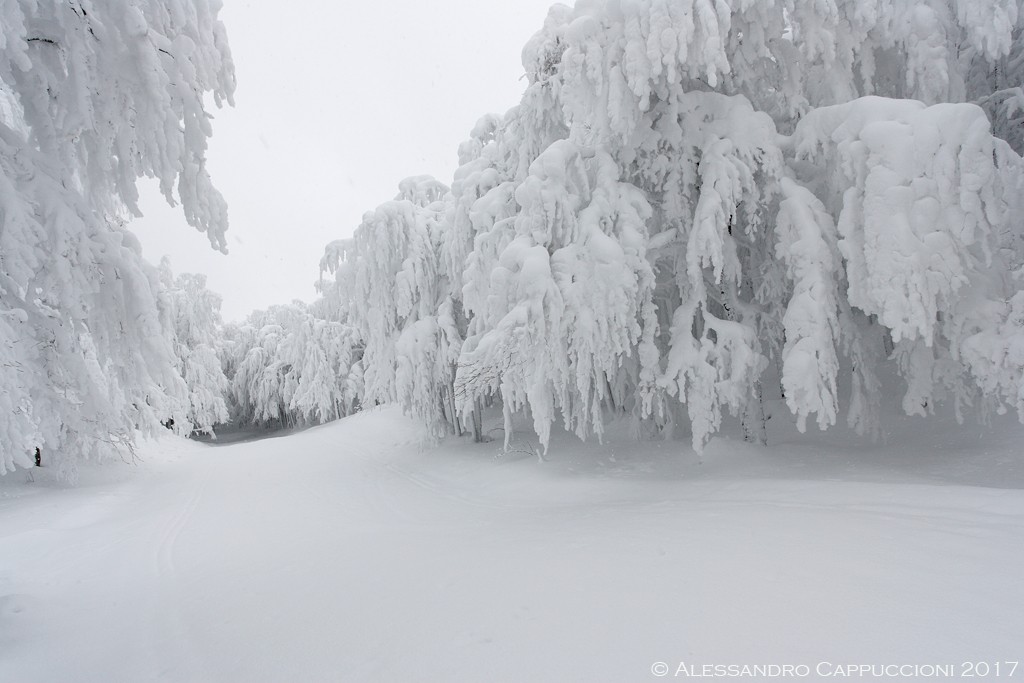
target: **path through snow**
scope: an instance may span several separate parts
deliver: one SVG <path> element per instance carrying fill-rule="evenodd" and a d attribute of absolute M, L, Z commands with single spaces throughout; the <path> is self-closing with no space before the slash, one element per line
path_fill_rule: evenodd
<path fill-rule="evenodd" d="M 494 457 L 496 448 L 455 442 L 425 451 L 416 426 L 387 409 L 293 435 L 214 448 L 170 439 L 143 448 L 144 464 L 89 471 L 78 488 L 6 482 L 0 490 L 0 681 L 651 680 L 651 663 L 691 664 L 946 663 L 1021 660 L 1024 625 L 1024 495 L 1020 489 L 960 485 L 948 478 L 971 480 L 968 465 L 928 478 L 832 452 L 818 464 L 794 447 L 754 454 L 729 441 L 708 453 L 703 466 L 678 455 L 678 444 L 574 446 L 567 440 L 554 462 Z M 984 442 L 996 452 L 987 462 L 1013 457 L 1020 431 Z"/>

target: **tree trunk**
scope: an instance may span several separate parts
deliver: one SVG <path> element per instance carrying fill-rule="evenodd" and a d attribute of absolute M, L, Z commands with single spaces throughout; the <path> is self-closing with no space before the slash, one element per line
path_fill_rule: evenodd
<path fill-rule="evenodd" d="M 482 422 L 482 412 L 483 410 L 482 403 L 479 398 L 474 400 L 474 407 L 471 415 L 472 429 L 474 441 L 476 443 L 481 443 L 485 441 Z"/>
<path fill-rule="evenodd" d="M 741 419 L 744 441 L 760 445 L 767 445 L 766 422 L 767 421 L 764 410 L 762 386 L 758 380 L 754 387 L 743 410 Z"/>
<path fill-rule="evenodd" d="M 463 429 L 462 423 L 458 416 L 454 400 L 454 391 L 452 387 L 450 387 L 447 403 L 447 407 L 450 417 L 450 422 L 457 436 L 461 437 L 465 433 Z"/>

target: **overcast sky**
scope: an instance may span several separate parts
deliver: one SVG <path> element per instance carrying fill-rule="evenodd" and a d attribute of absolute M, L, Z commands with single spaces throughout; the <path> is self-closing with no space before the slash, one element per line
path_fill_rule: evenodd
<path fill-rule="evenodd" d="M 228 32 L 238 78 L 235 109 L 215 110 L 209 157 L 209 171 L 230 205 L 229 256 L 212 251 L 205 236 L 186 225 L 180 210 L 167 207 L 153 185 L 143 187 L 143 217 L 131 225 L 142 241 L 146 258 L 155 264 L 167 253 L 176 272 L 206 272 L 210 288 L 222 295 L 225 319 L 238 320 L 252 310 L 298 298 L 312 301 L 322 247 L 333 239 L 350 236 L 365 212 L 394 197 L 401 178 L 428 173 L 449 184 L 457 162 L 457 149 L 481 114 L 502 113 L 517 103 L 524 87 L 521 51 L 528 38 L 541 27 L 552 0 L 400 2 L 316 0 L 225 0 L 221 15 Z"/>

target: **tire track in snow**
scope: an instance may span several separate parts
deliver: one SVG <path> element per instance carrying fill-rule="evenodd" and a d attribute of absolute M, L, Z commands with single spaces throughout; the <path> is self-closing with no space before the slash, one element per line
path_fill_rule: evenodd
<path fill-rule="evenodd" d="M 176 572 L 173 557 L 174 547 L 180 534 L 188 524 L 198 505 L 209 483 L 208 476 L 196 485 L 195 489 L 181 508 L 173 515 L 161 534 L 155 554 L 156 575 L 159 579 L 173 578 Z"/>
<path fill-rule="evenodd" d="M 159 676 L 171 680 L 202 680 L 200 663 L 202 658 L 194 644 L 187 619 L 177 597 L 175 589 L 179 582 L 179 573 L 175 561 L 175 548 L 182 533 L 189 525 L 209 485 L 211 477 L 209 473 L 204 473 L 198 481 L 190 481 L 192 491 L 183 504 L 160 524 L 151 560 L 155 587 L 154 614 L 160 615 L 160 621 L 153 623 L 154 649 L 161 663 Z"/>

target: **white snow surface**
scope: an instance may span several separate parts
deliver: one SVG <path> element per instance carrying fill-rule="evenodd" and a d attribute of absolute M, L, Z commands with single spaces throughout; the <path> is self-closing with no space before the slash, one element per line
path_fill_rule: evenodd
<path fill-rule="evenodd" d="M 31 484 L 24 469 L 0 480 L 0 681 L 50 681 L 649 680 L 653 662 L 701 664 L 939 664 L 1020 659 L 1024 617 L 1024 462 L 1020 450 L 1024 428 L 1007 420 L 988 430 L 945 421 L 891 418 L 885 443 L 875 445 L 837 427 L 825 434 L 774 433 L 767 450 L 724 438 L 713 439 L 699 461 L 684 441 L 636 443 L 615 424 L 601 446 L 556 433 L 546 463 L 527 454 L 527 442 L 512 438 L 513 452 L 502 455 L 497 442 L 475 446 L 465 439 L 431 443 L 421 428 L 390 407 L 281 437 L 212 447 L 172 437 L 142 444 L 139 463 L 84 467 L 77 487 L 62 486 L 38 469 Z"/>

